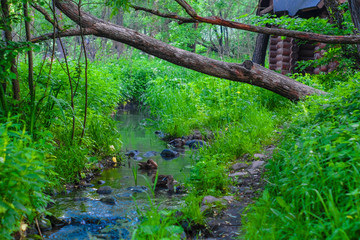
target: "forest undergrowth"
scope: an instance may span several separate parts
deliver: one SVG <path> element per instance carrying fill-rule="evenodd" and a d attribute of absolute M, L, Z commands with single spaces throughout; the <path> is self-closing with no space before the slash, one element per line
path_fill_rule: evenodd
<path fill-rule="evenodd" d="M 329 237 L 335 239 L 351 239 L 358 234 L 358 217 L 359 149 L 358 74 L 349 74 L 340 78 L 335 73 L 332 80 L 329 76 L 295 76 L 299 81 L 330 91 L 329 95 L 318 97 L 296 104 L 269 91 L 252 86 L 211 77 L 175 66 L 160 60 L 150 58 L 146 55 L 137 54 L 130 58 L 123 58 L 89 63 L 88 106 L 86 134 L 81 138 L 84 109 L 84 73 L 75 61 L 68 61 L 75 91 L 71 100 L 69 81 L 63 64 L 46 62 L 37 76 L 38 88 L 35 110 L 26 105 L 26 99 L 19 103 L 24 105 L 24 111 L 6 115 L 2 112 L 2 122 L 0 126 L 1 142 L 0 156 L 1 172 L 0 190 L 2 194 L 0 201 L 1 230 L 0 237 L 11 240 L 13 233 L 46 212 L 46 206 L 50 199 L 48 194 L 62 188 L 65 183 L 77 182 L 102 159 L 109 156 L 120 158 L 122 145 L 116 122 L 110 116 L 119 104 L 134 102 L 142 103 L 143 111 L 149 111 L 153 118 L 147 122 L 174 137 L 186 136 L 196 129 L 209 138 L 209 147 L 202 148 L 193 158 L 194 162 L 189 179 L 185 184 L 189 191 L 185 205 L 180 207 L 181 217 L 176 217 L 176 211 L 156 211 L 156 205 L 143 214 L 143 221 L 135 232 L 134 239 L 180 238 L 179 222 L 185 219 L 192 225 L 205 225 L 205 219 L 200 210 L 200 202 L 205 195 L 220 196 L 228 194 L 231 181 L 228 177 L 228 169 L 234 161 L 245 154 L 260 152 L 263 146 L 281 141 L 274 157 L 267 166 L 267 178 L 270 183 L 256 204 L 250 207 L 245 220 L 246 239 L 288 239 L 293 236 L 309 239 Z M 19 67 L 20 78 L 26 85 L 26 65 Z M 51 65 L 52 71 L 51 77 L 47 74 Z M 34 110 L 36 121 L 31 120 Z M 72 100 L 75 111 L 71 110 Z M 29 129 L 33 123 L 33 132 Z"/>

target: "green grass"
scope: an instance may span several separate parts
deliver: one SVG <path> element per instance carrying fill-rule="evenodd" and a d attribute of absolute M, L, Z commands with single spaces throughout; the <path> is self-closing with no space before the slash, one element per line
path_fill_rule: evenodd
<path fill-rule="evenodd" d="M 262 197 L 250 209 L 245 227 L 247 234 L 246 239 L 357 239 L 360 233 L 360 210 L 359 206 L 360 166 L 360 150 L 359 146 L 360 134 L 360 108 L 359 73 L 354 80 L 339 87 L 329 95 L 313 98 L 304 103 L 300 103 L 297 109 L 298 113 L 284 135 L 283 140 L 273 160 L 268 165 L 268 177 L 269 183 Z"/>

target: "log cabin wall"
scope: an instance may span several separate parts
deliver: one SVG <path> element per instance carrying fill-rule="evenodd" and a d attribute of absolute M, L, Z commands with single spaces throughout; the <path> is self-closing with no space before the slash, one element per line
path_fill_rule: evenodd
<path fill-rule="evenodd" d="M 296 40 L 291 38 L 283 38 L 276 36 L 270 36 L 269 57 L 269 68 L 284 74 L 297 72 L 296 66 L 298 61 L 302 61 L 318 59 L 324 55 L 326 44 L 320 43 L 300 43 Z M 328 14 L 326 9 L 324 6 L 324 0 L 319 1 L 314 1 L 318 4 L 312 8 L 302 9 L 297 12 L 296 16 L 303 18 L 309 18 L 318 16 L 322 18 L 327 18 Z M 287 15 L 286 11 L 275 12 L 273 3 L 279 3 L 279 0 L 275 1 L 271 0 L 259 0 L 259 4 L 258 9 L 259 13 L 267 13 L 270 11 L 278 16 Z M 325 66 L 321 66 L 316 68 L 306 68 L 303 73 L 318 74 L 322 72 L 326 73 L 335 69 L 338 63 L 334 62 Z M 341 4 L 347 0 L 340 0 Z M 296 2 L 300 2 L 300 0 L 296 0 Z"/>
<path fill-rule="evenodd" d="M 296 61 L 297 61 L 298 55 L 297 53 L 298 51 L 297 45 L 295 43 L 295 39 L 291 38 L 287 38 L 283 39 L 282 37 L 278 36 L 271 36 L 270 40 L 269 67 L 272 71 L 273 70 L 277 71 L 283 74 L 287 74 L 293 72 Z"/>

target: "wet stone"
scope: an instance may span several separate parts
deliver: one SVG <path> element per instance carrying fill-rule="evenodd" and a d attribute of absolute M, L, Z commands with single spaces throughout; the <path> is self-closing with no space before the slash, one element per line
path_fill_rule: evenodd
<path fill-rule="evenodd" d="M 148 190 L 147 187 L 143 186 L 136 186 L 132 187 L 128 187 L 127 190 L 134 191 L 132 192 L 142 193 L 147 191 Z"/>
<path fill-rule="evenodd" d="M 104 187 L 100 187 L 97 191 L 98 194 L 108 194 L 112 193 L 113 190 L 112 189 L 110 186 L 102 186 Z"/>
<path fill-rule="evenodd" d="M 91 199 L 87 197 L 86 197 L 75 197 L 71 200 L 76 201 L 87 201 Z"/>
<path fill-rule="evenodd" d="M 98 180 L 97 184 L 98 183 L 100 185 L 105 184 L 105 181 L 103 180 Z"/>
<path fill-rule="evenodd" d="M 41 218 L 39 222 L 39 226 L 41 230 L 42 231 L 44 231 L 42 232 L 48 231 L 52 229 L 52 225 L 50 220 L 46 218 Z"/>
<path fill-rule="evenodd" d="M 159 153 L 155 151 L 149 151 L 143 154 L 143 156 L 147 158 L 150 157 L 151 157 L 155 156 Z"/>
<path fill-rule="evenodd" d="M 164 149 L 160 154 L 163 159 L 166 160 L 170 160 L 175 158 L 179 156 L 179 153 L 170 149 Z"/>
<path fill-rule="evenodd" d="M 134 157 L 139 154 L 139 151 L 137 150 L 132 150 L 125 153 L 125 155 L 127 155 L 129 157 Z"/>
<path fill-rule="evenodd" d="M 101 198 L 100 201 L 106 204 L 113 205 L 115 205 L 116 202 L 114 198 L 112 197 L 103 197 L 105 198 Z"/>

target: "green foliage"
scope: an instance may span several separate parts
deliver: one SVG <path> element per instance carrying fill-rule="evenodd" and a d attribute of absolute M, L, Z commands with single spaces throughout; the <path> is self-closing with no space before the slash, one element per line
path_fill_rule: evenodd
<path fill-rule="evenodd" d="M 357 61 L 353 56 L 357 56 L 357 51 L 355 46 L 344 46 L 342 47 L 328 47 L 321 58 L 313 60 L 302 61 L 298 62 L 297 69 L 301 72 L 310 67 L 314 68 L 324 66 L 336 66 L 336 68 L 327 74 L 323 73 L 310 77 L 308 83 L 315 86 L 315 87 L 322 88 L 326 91 L 333 88 L 338 84 L 349 81 L 353 76 L 357 67 Z M 347 52 L 344 54 L 344 50 Z M 317 86 L 313 85 L 316 84 Z"/>
<path fill-rule="evenodd" d="M 271 25 L 290 30 L 295 30 L 300 31 L 317 33 L 331 35 L 343 35 L 352 34 L 354 27 L 350 18 L 349 21 L 345 21 L 346 24 L 348 24 L 346 28 L 342 29 L 337 28 L 336 23 L 330 23 L 328 18 L 312 17 L 307 19 L 303 18 L 295 17 L 291 17 L 286 15 L 278 17 L 274 15 L 267 14 L 262 16 L 254 16 L 252 20 L 255 25 L 262 26 Z"/>
<path fill-rule="evenodd" d="M 247 215 L 248 222 L 246 223 L 247 239 L 356 239 L 359 235 L 360 227 L 358 219 L 360 215 L 359 208 L 359 200 L 360 170 L 359 159 L 360 153 L 359 148 L 360 130 L 359 126 L 360 118 L 360 110 L 359 74 L 355 74 L 355 79 L 337 88 L 331 95 L 314 97 L 309 101 L 298 106 L 299 113 L 295 116 L 292 124 L 286 131 L 278 152 L 268 166 L 268 177 L 270 183 L 263 195 Z"/>
<path fill-rule="evenodd" d="M 149 197 L 149 202 L 150 206 L 146 211 L 138 209 L 138 213 L 141 217 L 141 223 L 138 227 L 133 234 L 132 239 L 156 240 L 157 239 L 182 239 L 181 235 L 184 231 L 182 227 L 178 226 L 178 223 L 175 217 L 174 218 L 175 211 L 166 210 L 162 210 L 152 202 L 152 201 Z"/>
<path fill-rule="evenodd" d="M 88 140 L 92 142 L 91 145 L 87 145 L 90 150 L 91 148 L 91 154 L 96 155 L 101 157 L 110 156 L 114 155 L 120 152 L 122 145 L 121 136 L 117 125 L 119 124 L 108 116 L 103 116 L 92 114 L 88 122 L 87 135 Z"/>
<path fill-rule="evenodd" d="M 26 217 L 29 222 L 32 222 L 39 214 L 44 212 L 49 198 L 42 193 L 49 185 L 48 180 L 48 174 L 53 174 L 51 169 L 46 162 L 46 151 L 52 149 L 52 145 L 45 143 L 50 136 L 43 135 L 43 139 L 38 142 L 34 142 L 24 129 L 18 117 L 11 117 L 13 118 L 3 119 L 5 123 L 0 124 L 0 179 L 0 239 L 13 239 L 12 233 L 20 230 L 20 223 Z"/>

